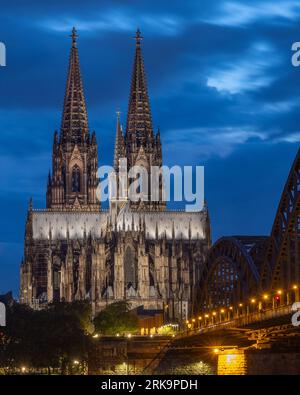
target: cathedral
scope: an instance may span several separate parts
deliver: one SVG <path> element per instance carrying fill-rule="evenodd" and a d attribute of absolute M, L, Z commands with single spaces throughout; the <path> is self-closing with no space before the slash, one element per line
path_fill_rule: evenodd
<path fill-rule="evenodd" d="M 146 200 L 130 201 L 111 197 L 108 209 L 102 208 L 97 189 L 99 185 L 98 171 L 98 146 L 95 132 L 90 133 L 79 61 L 76 30 L 73 29 L 69 64 L 60 132 L 54 132 L 52 159 L 52 170 L 49 174 L 46 195 L 46 209 L 34 209 L 30 200 L 25 231 L 24 257 L 21 264 L 20 301 L 34 308 L 40 308 L 54 301 L 90 300 L 95 314 L 114 301 L 127 300 L 133 309 L 142 306 L 146 310 L 163 310 L 167 319 L 177 321 L 183 320 L 192 313 L 197 300 L 199 271 L 211 242 L 210 237 L 210 221 L 206 206 L 199 212 L 188 212 L 168 209 L 162 197 L 163 179 L 159 181 L 159 197 L 157 201 Z M 135 54 L 131 81 L 126 128 L 123 133 L 119 115 L 117 116 L 113 166 L 117 175 L 121 158 L 126 158 L 128 167 L 136 165 L 143 166 L 149 171 L 152 166 L 161 166 L 163 162 L 163 150 L 159 131 L 155 132 L 153 128 L 141 43 L 142 38 L 139 29 L 136 34 Z"/>

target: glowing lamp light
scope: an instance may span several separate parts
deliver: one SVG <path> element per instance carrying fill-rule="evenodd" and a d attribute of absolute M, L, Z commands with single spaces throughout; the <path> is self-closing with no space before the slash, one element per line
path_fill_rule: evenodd
<path fill-rule="evenodd" d="M 75 360 L 73 361 L 74 365 L 79 365 L 79 361 L 77 360 Z"/>
<path fill-rule="evenodd" d="M 192 320 L 193 324 L 195 321 L 194 317 Z"/>
<path fill-rule="evenodd" d="M 129 339 L 133 336 L 129 333 L 127 336 Z"/>
<path fill-rule="evenodd" d="M 239 303 L 239 307 L 242 307 L 244 305 L 241 303 Z"/>
<path fill-rule="evenodd" d="M 116 337 L 119 337 L 121 335 L 118 333 L 117 332 Z"/>
<path fill-rule="evenodd" d="M 26 367 L 22 366 L 24 367 L 21 367 L 21 372 L 24 373 L 26 372 Z"/>
<path fill-rule="evenodd" d="M 270 297 L 266 294 L 264 294 L 263 297 L 264 300 L 266 300 Z"/>
<path fill-rule="evenodd" d="M 231 306 L 228 308 L 231 310 L 233 310 L 233 307 Z"/>
<path fill-rule="evenodd" d="M 93 338 L 98 338 L 99 336 L 99 334 L 95 334 L 94 336 L 93 334 Z"/>
<path fill-rule="evenodd" d="M 297 285 L 293 285 L 293 289 L 296 290 L 298 289 L 298 286 Z"/>
<path fill-rule="evenodd" d="M 202 320 L 202 316 L 200 316 L 199 315 L 198 320 Z"/>
<path fill-rule="evenodd" d="M 216 314 L 216 312 L 213 312 L 212 315 L 215 316 Z"/>
<path fill-rule="evenodd" d="M 212 351 L 217 354 L 219 351 L 219 350 L 220 349 L 216 348 Z"/>
<path fill-rule="evenodd" d="M 209 318 L 209 315 L 207 314 L 205 314 L 205 318 Z"/>
<path fill-rule="evenodd" d="M 186 320 L 186 324 L 189 324 L 189 322 L 190 321 Z"/>
<path fill-rule="evenodd" d="M 251 303 L 255 303 L 256 301 L 253 297 L 251 300 Z"/>
<path fill-rule="evenodd" d="M 221 309 L 221 313 L 224 313 L 226 311 L 223 309 Z"/>
<path fill-rule="evenodd" d="M 283 294 L 282 293 L 282 290 L 278 290 L 277 293 L 279 295 Z"/>

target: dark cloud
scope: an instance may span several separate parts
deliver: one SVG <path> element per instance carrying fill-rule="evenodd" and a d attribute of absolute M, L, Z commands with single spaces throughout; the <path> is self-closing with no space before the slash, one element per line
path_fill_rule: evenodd
<path fill-rule="evenodd" d="M 291 44 L 300 40 L 299 26 L 300 16 L 299 2 L 292 0 L 217 0 L 191 0 L 184 2 L 179 0 L 158 2 L 123 0 L 60 1 L 54 0 L 45 4 L 37 0 L 24 2 L 12 0 L 0 9 L 0 41 L 5 42 L 7 49 L 7 67 L 0 69 L 0 162 L 1 166 L 0 187 L 0 201 L 2 224 L 0 235 L 0 291 L 10 288 L 17 289 L 19 261 L 21 257 L 26 209 L 29 197 L 33 195 L 35 207 L 44 207 L 46 178 L 51 161 L 51 147 L 54 129 L 59 129 L 70 46 L 70 30 L 75 23 L 78 29 L 80 58 L 91 129 L 95 129 L 98 137 L 100 165 L 112 162 L 116 108 L 120 108 L 125 123 L 134 49 L 133 37 L 136 27 L 140 27 L 144 36 L 143 48 L 151 101 L 154 125 L 161 129 L 165 161 L 172 166 L 179 156 L 181 164 L 206 164 L 206 193 L 211 211 L 214 238 L 227 234 L 266 234 L 270 230 L 284 181 L 299 144 L 300 70 L 291 66 Z"/>

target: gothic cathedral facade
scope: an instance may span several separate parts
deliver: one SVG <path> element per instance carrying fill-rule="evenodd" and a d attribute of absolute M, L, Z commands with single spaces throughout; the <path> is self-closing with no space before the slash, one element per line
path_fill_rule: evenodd
<path fill-rule="evenodd" d="M 127 202 L 111 199 L 109 209 L 103 209 L 97 197 L 98 146 L 95 132 L 90 133 L 79 61 L 76 32 L 74 28 L 60 133 L 54 132 L 52 160 L 52 171 L 49 175 L 46 197 L 46 209 L 34 210 L 30 201 L 26 223 L 24 257 L 21 266 L 20 301 L 34 308 L 56 301 L 90 300 L 95 314 L 111 302 L 125 300 L 131 303 L 132 308 L 142 306 L 146 309 L 165 310 L 168 319 L 180 321 L 192 313 L 197 297 L 198 274 L 210 244 L 210 221 L 206 206 L 200 212 L 189 212 L 169 210 L 162 198 L 161 190 L 163 181 L 160 182 L 158 201 L 147 201 Z M 125 157 L 129 166 L 138 165 L 149 170 L 153 165 L 162 166 L 162 150 L 160 131 L 154 134 L 141 46 L 141 34 L 137 31 L 134 63 L 131 84 L 126 129 L 123 133 L 118 114 L 114 155 L 114 168 L 118 175 L 120 159 Z"/>

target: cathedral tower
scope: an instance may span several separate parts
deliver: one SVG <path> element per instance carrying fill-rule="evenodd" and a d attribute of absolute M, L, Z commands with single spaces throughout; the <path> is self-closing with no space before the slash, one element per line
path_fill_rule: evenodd
<path fill-rule="evenodd" d="M 35 308 L 42 308 L 54 301 L 90 300 L 95 315 L 110 303 L 122 300 L 128 301 L 133 308 L 142 307 L 147 310 L 164 311 L 166 320 L 185 320 L 192 312 L 197 296 L 197 285 L 206 253 L 210 245 L 210 227 L 208 211 L 190 212 L 168 210 L 162 198 L 163 185 L 161 176 L 158 182 L 159 195 L 156 201 L 147 200 L 128 201 L 125 193 L 123 199 L 110 199 L 110 210 L 100 209 L 100 203 L 96 200 L 98 158 L 96 136 L 90 134 L 79 64 L 76 32 L 73 28 L 71 52 L 60 134 L 54 132 L 52 173 L 48 176 L 47 209 L 35 210 L 30 201 L 26 223 L 24 256 L 21 267 L 20 302 Z M 162 150 L 159 130 L 155 135 L 153 128 L 141 47 L 141 33 L 137 31 L 134 63 L 132 76 L 126 130 L 123 134 L 119 113 L 117 113 L 114 165 L 120 183 L 123 170 L 127 182 L 127 171 L 135 165 L 145 168 L 151 176 L 153 166 L 160 168 L 162 164 Z M 120 168 L 120 159 L 126 159 L 124 169 Z"/>
<path fill-rule="evenodd" d="M 158 211 L 165 209 L 165 204 L 162 199 L 163 195 L 162 188 L 163 188 L 162 175 L 160 175 L 156 187 L 158 190 L 156 201 L 151 201 L 151 175 L 152 177 L 151 166 L 162 167 L 162 151 L 159 130 L 155 136 L 153 129 L 149 98 L 141 46 L 141 42 L 142 38 L 140 30 L 137 30 L 135 38 L 136 42 L 135 55 L 132 75 L 128 109 L 126 131 L 124 138 L 121 133 L 117 133 L 116 147 L 120 147 L 120 140 L 122 145 L 121 136 L 124 140 L 124 148 L 129 170 L 133 166 L 140 166 L 146 169 L 148 173 L 148 201 L 144 201 L 130 202 L 131 208 L 137 210 L 144 209 Z M 121 152 L 119 148 L 116 152 Z"/>
<path fill-rule="evenodd" d="M 72 29 L 72 42 L 62 118 L 60 136 L 55 131 L 54 135 L 53 150 L 52 176 L 49 172 L 47 191 L 47 208 L 58 210 L 69 209 L 82 210 L 99 210 L 100 206 L 96 196 L 96 191 L 98 184 L 97 174 L 98 164 L 98 150 L 95 132 L 90 135 L 88 123 L 88 119 L 80 70 L 79 59 L 77 45 L 77 36 L 75 28 Z"/>

